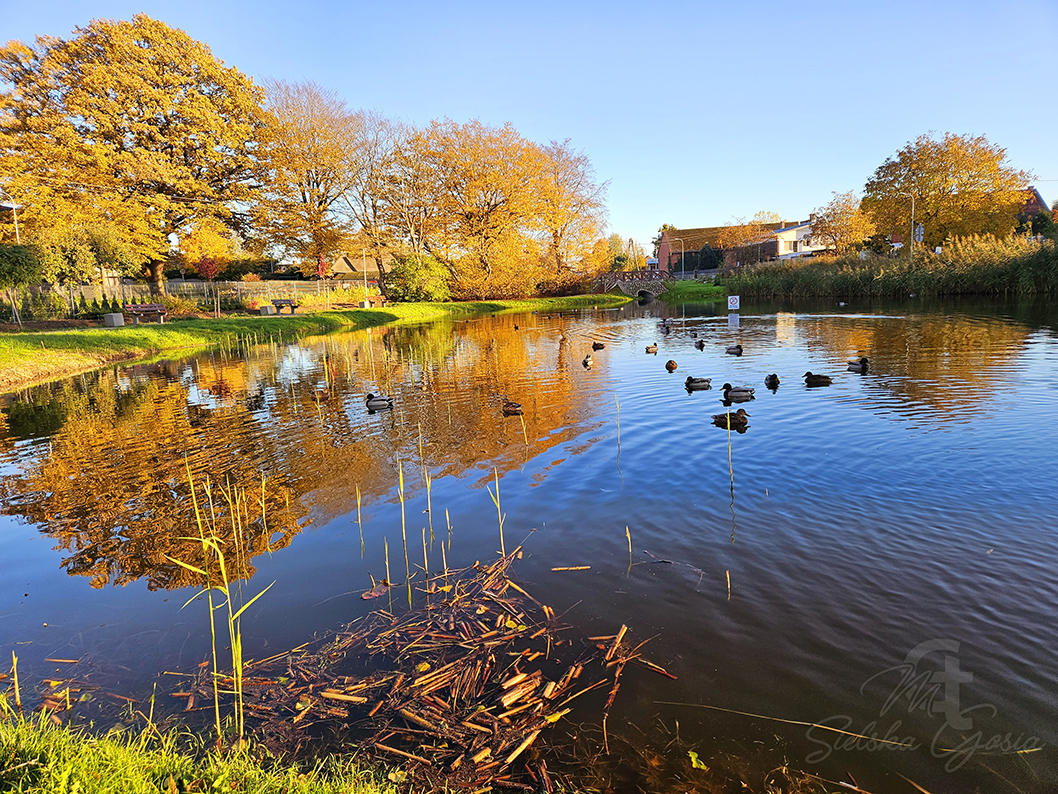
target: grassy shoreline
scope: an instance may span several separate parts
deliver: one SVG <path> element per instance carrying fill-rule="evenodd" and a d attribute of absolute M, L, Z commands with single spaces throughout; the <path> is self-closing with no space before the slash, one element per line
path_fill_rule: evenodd
<path fill-rule="evenodd" d="M 396 788 L 381 777 L 381 773 L 357 765 L 355 761 L 336 757 L 314 765 L 288 764 L 279 759 L 260 759 L 245 751 L 232 751 L 224 755 L 208 751 L 203 742 L 193 735 L 174 732 L 112 733 L 98 737 L 76 728 L 54 726 L 42 718 L 27 721 L 13 716 L 0 719 L 0 791 L 17 791 L 26 794 L 48 794 L 80 791 L 100 794 L 155 793 L 198 791 L 237 791 L 246 794 L 395 794 Z"/>
<path fill-rule="evenodd" d="M 676 303 L 700 301 L 716 301 L 723 300 L 727 293 L 723 287 L 708 283 L 693 281 L 681 281 L 669 282 L 666 290 L 658 296 L 661 301 L 668 303 Z"/>
<path fill-rule="evenodd" d="M 233 316 L 216 319 L 192 319 L 114 329 L 98 328 L 35 332 L 6 333 L 0 336 L 0 393 L 106 366 L 176 352 L 186 353 L 194 350 L 230 343 L 233 339 L 256 335 L 258 339 L 274 338 L 286 341 L 308 336 L 402 322 L 420 322 L 501 312 L 544 310 L 558 311 L 585 307 L 621 305 L 631 299 L 613 295 L 580 295 L 562 298 L 484 301 L 460 303 L 419 303 L 397 304 L 381 309 L 336 310 L 290 316 Z"/>

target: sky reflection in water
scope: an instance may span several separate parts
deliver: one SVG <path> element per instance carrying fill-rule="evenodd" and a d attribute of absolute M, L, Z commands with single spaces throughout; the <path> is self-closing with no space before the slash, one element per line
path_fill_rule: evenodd
<path fill-rule="evenodd" d="M 508 316 L 357 333 L 102 372 L 6 397 L 2 405 L 3 589 L 0 641 L 43 673 L 45 656 L 84 654 L 128 668 L 127 683 L 202 660 L 208 632 L 202 610 L 178 610 L 193 577 L 165 556 L 188 558 L 194 521 L 187 478 L 245 494 L 245 556 L 236 567 L 240 576 L 278 584 L 249 612 L 244 629 L 253 653 L 284 649 L 364 613 L 359 593 L 384 574 L 383 537 L 401 557 L 397 470 L 405 473 L 409 537 L 452 535 L 451 566 L 490 558 L 499 544 L 495 507 L 484 487 L 498 474 L 508 547 L 525 538 L 526 557 L 515 570 L 526 586 L 584 634 L 604 634 L 628 623 L 679 681 L 633 672 L 618 701 L 619 715 L 641 726 L 679 719 L 684 738 L 735 751 L 758 740 L 796 765 L 819 747 L 801 728 L 655 702 L 690 702 L 808 722 L 849 714 L 852 731 L 893 722 L 883 672 L 901 663 L 917 644 L 938 638 L 958 641 L 958 663 L 975 677 L 961 689 L 963 705 L 994 704 L 974 725 L 984 733 L 1032 734 L 1054 744 L 1053 693 L 1058 690 L 1050 628 L 1058 618 L 1058 588 L 1049 563 L 1055 558 L 1058 466 L 1052 432 L 1058 356 L 1052 309 L 930 305 L 839 313 L 745 306 L 737 330 L 717 307 L 653 306 L 608 311 Z M 886 777 L 893 768 L 917 781 L 959 786 L 988 774 L 980 756 L 953 774 L 925 750 L 897 755 L 845 750 L 814 767 L 824 773 Z M 1050 749 L 1022 757 L 989 757 L 988 764 L 1030 792 L 1053 780 L 1055 753 Z M 729 434 L 711 423 L 724 381 L 757 389 L 746 434 Z M 903 707 L 901 732 L 931 738 L 944 719 Z M 395 396 L 395 410 L 369 414 L 363 402 L 367 391 Z M 830 388 L 805 389 L 802 375 L 809 370 L 834 376 Z M 686 376 L 712 377 L 713 390 L 688 393 Z M 503 396 L 523 404 L 524 418 L 502 416 Z M 845 372 L 845 360 L 869 356 L 868 374 Z M 594 340 L 604 343 L 589 371 L 580 364 Z M 356 491 L 360 489 L 365 550 L 361 560 Z M 591 565 L 590 572 L 555 573 L 551 567 Z M 782 379 L 776 393 L 763 388 L 771 371 Z M 657 325 L 661 314 L 675 317 L 669 335 Z M 723 352 L 737 341 L 746 349 L 738 359 Z"/>

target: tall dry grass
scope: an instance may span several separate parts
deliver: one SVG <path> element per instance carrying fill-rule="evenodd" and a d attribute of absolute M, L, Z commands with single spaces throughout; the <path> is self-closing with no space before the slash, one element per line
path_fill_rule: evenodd
<path fill-rule="evenodd" d="M 754 297 L 906 297 L 911 294 L 927 296 L 977 295 L 1034 295 L 1058 292 L 1058 241 L 1048 240 L 1041 243 L 1022 237 L 999 239 L 989 236 L 975 236 L 952 241 L 938 254 L 916 251 L 913 263 L 906 256 L 893 258 L 870 254 L 865 260 L 856 255 L 818 257 L 767 263 L 717 278 L 717 282 L 730 293 Z"/>

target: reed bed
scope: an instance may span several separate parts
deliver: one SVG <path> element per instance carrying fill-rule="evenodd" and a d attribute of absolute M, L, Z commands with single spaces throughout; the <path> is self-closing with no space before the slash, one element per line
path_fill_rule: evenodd
<path fill-rule="evenodd" d="M 907 257 L 894 258 L 871 255 L 861 260 L 858 255 L 821 257 L 765 263 L 716 279 L 729 293 L 760 298 L 801 297 L 890 297 L 971 295 L 1034 295 L 1058 292 L 1058 241 L 1037 242 L 1021 237 L 1001 239 L 984 236 L 958 239 L 945 246 L 941 255 L 916 251 L 913 264 Z"/>

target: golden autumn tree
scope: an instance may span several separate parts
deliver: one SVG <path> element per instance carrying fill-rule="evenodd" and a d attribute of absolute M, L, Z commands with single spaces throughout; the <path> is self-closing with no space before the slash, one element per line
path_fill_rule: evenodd
<path fill-rule="evenodd" d="M 557 287 L 604 270 L 609 263 L 604 258 L 592 256 L 594 243 L 599 237 L 605 222 L 604 198 L 608 183 L 598 183 L 589 159 L 583 153 L 573 150 L 568 139 L 561 142 L 552 141 L 549 145 L 540 149 L 542 164 L 537 185 L 541 239 L 545 246 L 546 269 Z"/>
<path fill-rule="evenodd" d="M 247 76 L 217 60 L 207 46 L 160 21 L 139 13 L 130 21 L 96 20 L 67 39 L 39 36 L 34 47 L 15 40 L 0 49 L 0 82 L 7 87 L 0 96 L 0 176 L 8 193 L 20 204 L 28 233 L 62 224 L 104 224 L 121 231 L 123 242 L 135 252 L 146 274 L 159 285 L 170 240 L 196 222 L 209 217 L 239 230 L 247 219 L 239 210 L 253 196 L 254 152 L 262 123 L 261 93 Z"/>
<path fill-rule="evenodd" d="M 881 232 L 907 237 L 911 226 L 911 195 L 915 202 L 915 222 L 924 225 L 924 243 L 930 247 L 943 244 L 948 237 L 976 234 L 1007 235 L 1015 228 L 1017 214 L 1033 175 L 1008 165 L 1005 149 L 988 141 L 985 137 L 945 133 L 939 140 L 931 134 L 921 135 L 879 166 L 866 184 L 862 207 Z"/>
<path fill-rule="evenodd" d="M 401 237 L 397 232 L 401 225 L 403 205 L 399 202 L 404 186 L 399 169 L 398 159 L 407 131 L 403 124 L 389 120 L 377 112 L 361 111 L 356 114 L 356 129 L 352 147 L 356 168 L 350 171 L 350 180 L 342 195 L 345 214 L 349 216 L 358 229 L 358 236 L 381 270 L 386 252 L 400 247 Z M 420 235 L 412 234 L 408 242 L 414 253 L 422 255 L 421 249 L 415 246 Z M 407 220 L 413 229 L 418 228 L 411 215 Z"/>
<path fill-rule="evenodd" d="M 842 194 L 833 191 L 833 199 L 827 204 L 815 210 L 815 217 L 811 227 L 811 241 L 842 252 L 872 236 L 876 230 L 871 220 L 860 208 L 860 201 L 853 190 Z"/>
<path fill-rule="evenodd" d="M 259 225 L 272 244 L 313 267 L 320 258 L 328 262 L 342 250 L 351 230 L 341 211 L 340 199 L 355 185 L 360 166 L 356 150 L 361 121 L 336 94 L 312 82 L 292 83 L 270 79 L 265 84 L 269 114 L 259 154 L 264 185 L 256 213 Z"/>
<path fill-rule="evenodd" d="M 763 245 L 767 240 L 772 229 L 779 225 L 782 219 L 777 213 L 761 210 L 749 219 L 743 217 L 734 219 L 733 223 L 727 225 L 717 234 L 717 246 L 722 249 L 742 249 L 743 262 L 750 261 L 760 262 L 763 257 Z"/>
<path fill-rule="evenodd" d="M 543 275 L 539 250 L 531 234 L 539 225 L 539 198 L 535 190 L 543 163 L 539 149 L 508 124 L 496 129 L 475 120 L 462 124 L 449 120 L 434 122 L 412 139 L 412 145 L 422 147 L 427 189 L 436 214 L 436 227 L 424 244 L 426 251 L 451 267 L 453 296 L 469 298 L 500 297 L 522 297 L 533 294 Z"/>

